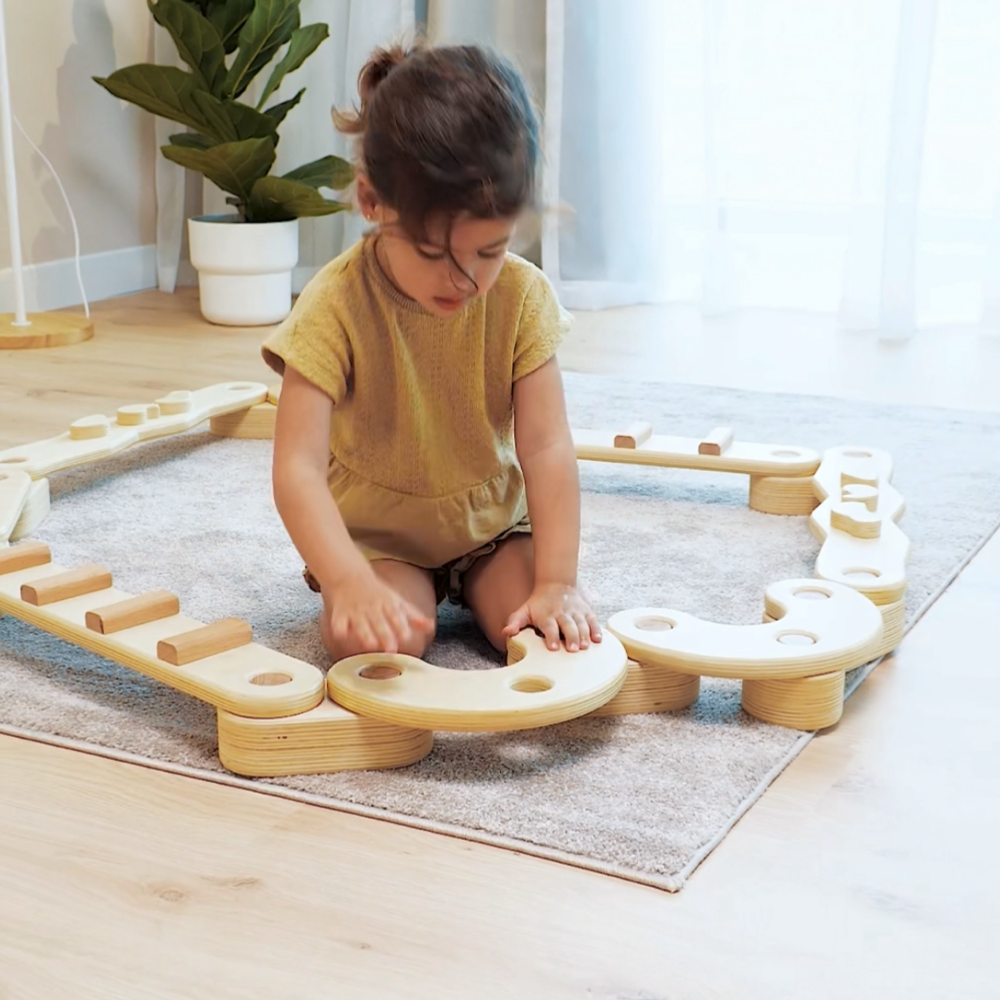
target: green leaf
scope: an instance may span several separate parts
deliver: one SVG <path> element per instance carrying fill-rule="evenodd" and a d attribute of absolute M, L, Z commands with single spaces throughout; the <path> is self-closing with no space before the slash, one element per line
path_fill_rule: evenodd
<path fill-rule="evenodd" d="M 274 122 L 276 128 L 283 122 L 289 111 L 297 105 L 301 100 L 305 92 L 306 88 L 301 88 L 294 97 L 288 100 L 272 106 L 264 111 L 264 115 L 271 118 Z"/>
<path fill-rule="evenodd" d="M 178 133 L 170 136 L 169 139 L 171 145 L 188 148 L 201 149 L 208 149 L 217 144 L 212 138 L 196 133 Z"/>
<path fill-rule="evenodd" d="M 196 81 L 203 89 L 218 94 L 225 78 L 225 52 L 218 32 L 211 22 L 196 9 L 181 0 L 148 0 L 149 8 L 155 20 L 170 33 L 181 57 L 191 68 Z"/>
<path fill-rule="evenodd" d="M 194 76 L 176 67 L 165 67 L 149 64 L 138 64 L 117 70 L 106 78 L 94 77 L 95 81 L 115 96 L 132 103 L 156 115 L 175 121 L 199 131 L 206 131 L 206 123 L 194 101 L 194 94 L 198 92 Z"/>
<path fill-rule="evenodd" d="M 292 33 L 286 53 L 273 70 L 257 105 L 258 110 L 263 106 L 272 93 L 277 90 L 285 76 L 301 67 L 305 61 L 329 35 L 328 25 L 321 23 L 301 27 Z"/>
<path fill-rule="evenodd" d="M 317 189 L 321 187 L 338 190 L 348 187 L 354 179 L 354 168 L 349 162 L 333 155 L 328 155 L 282 175 L 283 179 L 302 183 Z"/>
<path fill-rule="evenodd" d="M 246 20 L 254 9 L 255 0 L 225 0 L 214 5 L 207 16 L 219 34 L 223 44 L 225 52 L 229 54 L 236 49 L 239 38 L 239 34 Z"/>
<path fill-rule="evenodd" d="M 267 175 L 255 183 L 246 206 L 246 218 L 250 222 L 285 221 L 299 217 L 327 215 L 350 209 L 350 204 L 325 199 L 315 188 L 303 183 Z"/>
<path fill-rule="evenodd" d="M 250 106 L 236 101 L 229 100 L 222 102 L 224 111 L 236 129 L 237 139 L 260 138 L 270 136 L 274 137 L 275 145 L 278 141 L 276 121 L 267 115 L 256 110 Z"/>
<path fill-rule="evenodd" d="M 267 137 L 217 145 L 207 150 L 201 150 L 170 145 L 161 147 L 164 155 L 172 161 L 201 173 L 223 190 L 246 202 L 255 184 L 268 173 L 274 161 L 275 151 L 273 139 Z"/>
<path fill-rule="evenodd" d="M 253 10 L 240 31 L 237 55 L 229 69 L 224 85 L 224 93 L 230 97 L 238 97 L 247 87 L 260 70 L 270 62 L 281 46 L 288 42 L 300 23 L 299 0 L 256 0 Z"/>

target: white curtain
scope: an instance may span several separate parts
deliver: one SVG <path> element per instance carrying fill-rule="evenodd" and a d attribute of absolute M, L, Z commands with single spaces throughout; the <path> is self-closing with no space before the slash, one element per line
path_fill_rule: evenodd
<path fill-rule="evenodd" d="M 324 21 L 330 28 L 330 36 L 297 72 L 287 77 L 273 101 L 289 98 L 302 87 L 308 88 L 303 99 L 281 126 L 276 172 L 283 172 L 332 152 L 351 159 L 350 145 L 333 129 L 331 107 L 350 108 L 357 100 L 356 82 L 360 70 L 374 47 L 397 41 L 410 42 L 415 34 L 415 0 L 303 0 L 301 6 L 302 24 Z M 161 290 L 172 291 L 176 284 L 194 284 L 195 274 L 185 259 L 185 219 L 193 214 L 230 211 L 220 190 L 158 155 L 156 171 L 158 280 Z M 293 280 L 297 291 L 323 265 L 362 234 L 362 220 L 354 213 L 341 213 L 335 216 L 300 220 L 300 261 Z M 154 37 L 155 61 L 177 63 L 175 49 L 169 35 L 157 27 Z M 156 138 L 158 147 L 166 143 L 168 135 L 179 130 L 177 125 L 157 119 Z"/>
<path fill-rule="evenodd" d="M 906 337 L 918 327 L 941 324 L 1000 326 L 1000 0 L 548 0 L 546 30 L 546 213 L 542 242 L 543 264 L 569 307 L 594 308 L 638 302 L 695 302 L 707 317 L 746 307 L 786 308 L 835 314 L 846 329 L 878 329 L 885 338 Z"/>

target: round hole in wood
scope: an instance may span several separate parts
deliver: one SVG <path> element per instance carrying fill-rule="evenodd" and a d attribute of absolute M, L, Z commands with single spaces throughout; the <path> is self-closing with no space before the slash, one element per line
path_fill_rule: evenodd
<path fill-rule="evenodd" d="M 24 463 L 30 460 L 24 456 L 16 456 L 14 457 L 0 459 L 0 464 L 11 464 Z"/>
<path fill-rule="evenodd" d="M 280 672 L 265 672 L 254 676 L 250 679 L 250 683 L 259 686 L 276 686 L 289 683 L 293 680 L 292 676 L 288 674 Z"/>
<path fill-rule="evenodd" d="M 554 686 L 554 682 L 548 678 L 537 676 L 527 676 L 519 678 L 512 682 L 510 686 L 512 690 L 525 693 L 540 693 L 549 690 Z"/>
<path fill-rule="evenodd" d="M 879 578 L 882 574 L 878 570 L 866 567 L 852 567 L 844 570 L 842 575 L 856 580 L 875 579 Z"/>
<path fill-rule="evenodd" d="M 357 672 L 357 676 L 373 680 L 386 680 L 393 679 L 400 676 L 402 672 L 399 668 L 391 664 L 385 663 L 374 663 L 361 667 Z"/>
<path fill-rule="evenodd" d="M 855 458 L 872 458 L 873 456 L 871 452 L 860 450 L 849 450 L 842 453 L 844 457 Z"/>
<path fill-rule="evenodd" d="M 778 449 L 772 450 L 771 454 L 773 457 L 786 458 L 795 458 L 801 455 L 801 451 L 790 449 Z"/>
<path fill-rule="evenodd" d="M 778 642 L 787 645 L 803 646 L 814 645 L 817 641 L 817 637 L 804 632 L 798 632 L 791 631 L 780 633 L 777 637 Z"/>
<path fill-rule="evenodd" d="M 669 631 L 675 627 L 675 622 L 663 617 L 651 616 L 645 616 L 635 620 L 634 624 L 637 629 L 644 631 Z"/>
<path fill-rule="evenodd" d="M 831 598 L 832 594 L 828 591 L 817 587 L 803 587 L 794 591 L 793 594 L 796 598 L 806 600 L 823 600 Z"/>

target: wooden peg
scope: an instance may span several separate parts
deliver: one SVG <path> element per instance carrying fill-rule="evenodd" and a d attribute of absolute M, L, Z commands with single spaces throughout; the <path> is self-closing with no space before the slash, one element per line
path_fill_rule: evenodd
<path fill-rule="evenodd" d="M 252 627 L 247 621 L 235 618 L 227 618 L 197 629 L 161 640 L 157 643 L 157 655 L 159 659 L 174 666 L 182 666 L 209 656 L 250 644 L 252 640 Z"/>
<path fill-rule="evenodd" d="M 637 421 L 632 423 L 622 432 L 614 436 L 614 448 L 635 449 L 649 439 L 652 433 L 652 425 L 646 422 Z"/>
<path fill-rule="evenodd" d="M 106 568 L 94 563 L 41 579 L 33 583 L 26 583 L 21 586 L 20 595 L 23 602 L 39 607 L 102 590 L 109 589 L 112 585 L 112 575 Z"/>
<path fill-rule="evenodd" d="M 81 418 L 73 422 L 70 426 L 69 432 L 71 440 L 83 440 L 103 437 L 108 435 L 110 427 L 107 416 L 98 414 Z"/>
<path fill-rule="evenodd" d="M 156 400 L 162 415 L 167 415 L 179 414 L 188 412 L 192 406 L 192 393 L 188 390 L 178 390 L 170 393 L 166 396 Z"/>
<path fill-rule="evenodd" d="M 25 542 L 0 550 L 0 575 L 47 564 L 52 561 L 49 546 L 41 542 Z"/>
<path fill-rule="evenodd" d="M 717 427 L 705 438 L 698 444 L 698 453 L 704 455 L 720 456 L 726 452 L 732 444 L 734 439 L 734 433 L 732 429 L 723 427 Z"/>
<path fill-rule="evenodd" d="M 134 426 L 142 424 L 149 420 L 157 419 L 160 415 L 160 408 L 156 403 L 150 404 L 130 404 L 118 408 L 116 419 L 118 424 L 124 426 Z"/>
<path fill-rule="evenodd" d="M 177 596 L 165 590 L 156 590 L 136 597 L 127 599 L 86 612 L 85 619 L 86 627 L 92 631 L 102 634 L 110 634 L 153 621 L 179 614 L 179 600 Z"/>

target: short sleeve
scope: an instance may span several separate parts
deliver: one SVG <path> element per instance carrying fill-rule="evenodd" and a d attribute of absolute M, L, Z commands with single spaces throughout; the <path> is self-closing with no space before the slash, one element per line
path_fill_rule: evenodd
<path fill-rule="evenodd" d="M 352 352 L 349 338 L 331 302 L 332 293 L 321 271 L 303 290 L 289 315 L 266 339 L 261 350 L 264 361 L 280 375 L 284 376 L 285 366 L 289 365 L 322 390 L 337 404 L 346 396 L 352 365 Z"/>
<path fill-rule="evenodd" d="M 544 273 L 534 268 L 533 279 L 526 294 L 520 315 L 514 348 L 513 367 L 513 382 L 518 380 L 538 369 L 553 356 L 572 323 L 572 318 L 560 304 L 554 290 Z"/>

